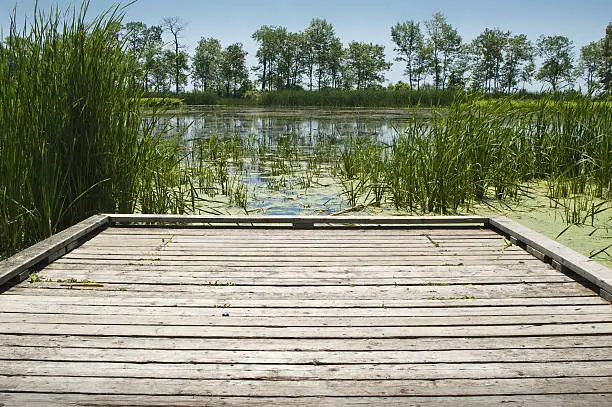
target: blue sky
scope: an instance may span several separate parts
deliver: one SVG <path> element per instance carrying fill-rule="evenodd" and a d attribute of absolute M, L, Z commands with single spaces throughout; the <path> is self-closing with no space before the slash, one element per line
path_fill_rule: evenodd
<path fill-rule="evenodd" d="M 441 11 L 459 32 L 466 43 L 471 40 L 486 28 L 498 28 L 518 34 L 524 33 L 534 42 L 541 35 L 566 35 L 574 42 L 577 55 L 580 47 L 603 36 L 606 25 L 612 21 L 612 0 L 512 0 L 500 1 L 470 0 L 420 1 L 398 0 L 176 0 L 139 0 L 127 9 L 126 21 L 143 21 L 148 25 L 159 24 L 164 17 L 176 16 L 188 23 L 184 41 L 191 52 L 201 37 L 216 37 L 225 45 L 235 42 L 242 42 L 249 53 L 248 64 L 255 65 L 256 44 L 249 37 L 261 25 L 282 25 L 293 31 L 299 31 L 306 27 L 312 18 L 326 18 L 335 28 L 337 34 L 345 44 L 353 40 L 373 42 L 384 45 L 389 61 L 394 57 L 393 45 L 390 39 L 390 27 L 398 22 L 412 19 L 419 21 L 429 19 L 434 12 Z M 6 29 L 11 11 L 16 3 L 21 17 L 33 9 L 34 0 L 0 0 L 0 25 Z M 92 14 L 102 11 L 114 4 L 114 0 L 91 0 L 90 7 Z M 73 2 L 65 0 L 39 0 L 39 7 L 46 10 L 52 5 L 66 6 Z M 398 64 L 385 76 L 393 82 L 402 79 L 402 69 Z"/>

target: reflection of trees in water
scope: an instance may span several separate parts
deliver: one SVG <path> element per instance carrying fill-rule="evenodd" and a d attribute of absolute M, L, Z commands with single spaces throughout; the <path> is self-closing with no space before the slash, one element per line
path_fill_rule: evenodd
<path fill-rule="evenodd" d="M 323 135 L 327 144 L 336 145 L 349 136 L 371 135 L 385 142 L 391 141 L 397 134 L 395 129 L 400 128 L 409 121 L 410 116 L 403 120 L 395 116 L 392 122 L 381 116 L 375 116 L 369 117 L 361 111 L 355 111 L 353 116 L 350 112 L 343 110 L 341 115 L 334 117 L 333 113 L 309 111 L 299 111 L 294 115 L 288 115 L 280 109 L 277 115 L 273 112 L 246 108 L 215 108 L 201 112 L 184 114 L 174 117 L 160 118 L 157 125 L 160 129 L 170 127 L 174 129 L 171 133 L 183 130 L 185 139 L 206 138 L 215 135 L 223 138 L 230 137 L 253 137 L 259 142 L 263 142 L 272 146 L 278 145 L 279 139 L 288 135 L 297 135 L 298 143 L 305 148 L 310 149 L 320 141 Z"/>

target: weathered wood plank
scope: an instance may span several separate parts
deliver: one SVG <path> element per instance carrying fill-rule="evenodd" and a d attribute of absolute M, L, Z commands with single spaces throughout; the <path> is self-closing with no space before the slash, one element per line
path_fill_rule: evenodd
<path fill-rule="evenodd" d="M 245 277 L 233 277 L 226 274 L 208 275 L 204 273 L 194 274 L 194 273 L 167 275 L 160 273 L 153 275 L 138 273 L 122 273 L 104 274 L 96 272 L 52 272 L 46 271 L 40 275 L 40 279 L 59 282 L 74 281 L 94 281 L 101 284 L 123 284 L 174 285 L 200 285 L 204 284 L 215 285 L 248 286 L 405 286 L 428 285 L 503 284 L 544 283 L 568 283 L 574 281 L 569 277 L 563 275 L 539 276 L 535 275 L 521 276 L 498 276 L 433 278 L 419 277 L 383 277 L 374 275 L 366 278 L 354 277 L 340 277 L 314 276 L 306 278 L 296 278 L 299 274 L 278 278 L 261 276 Z"/>
<path fill-rule="evenodd" d="M 66 247 L 75 242 L 80 238 L 88 234 L 105 226 L 108 222 L 108 216 L 100 215 L 95 215 L 49 238 L 44 240 L 17 254 L 7 259 L 0 262 L 0 286 L 6 283 L 40 262 L 54 255 L 59 251 L 65 251 Z"/>
<path fill-rule="evenodd" d="M 371 308 L 262 308 L 237 308 L 225 309 L 206 307 L 191 307 L 127 306 L 117 305 L 113 306 L 99 305 L 63 305 L 33 302 L 27 303 L 15 302 L 3 303 L 1 309 L 3 313 L 30 314 L 78 314 L 82 315 L 91 314 L 103 316 L 108 315 L 164 316 L 172 315 L 177 316 L 194 316 L 207 317 L 218 316 L 228 312 L 233 317 L 274 317 L 278 316 L 289 317 L 322 317 L 326 316 L 343 317 L 422 317 L 483 316 L 542 315 L 546 316 L 561 315 L 579 315 L 612 314 L 612 309 L 611 305 L 551 306 L 459 307 L 451 308 L 385 308 L 381 307 Z"/>
<path fill-rule="evenodd" d="M 408 396 L 386 397 L 345 397 L 341 399 L 337 397 L 233 397 L 195 396 L 121 395 L 68 394 L 48 393 L 31 393 L 26 392 L 0 394 L 0 402 L 4 402 L 7 406 L 14 405 L 42 406 L 67 405 L 141 406 L 168 406 L 172 405 L 189 406 L 233 406 L 266 407 L 273 405 L 288 406 L 334 407 L 339 406 L 406 406 L 437 407 L 443 405 L 461 407 L 490 407 L 496 405 L 502 405 L 508 407 L 536 406 L 543 407 L 575 407 L 604 406 L 609 399 L 609 394 L 605 393 L 573 394 L 520 395 L 494 396 L 472 396 L 428 397 Z"/>
<path fill-rule="evenodd" d="M 86 334 L 82 336 L 60 335 L 0 335 L 0 345 L 8 347 L 30 347 L 67 348 L 71 347 L 88 348 L 150 349 L 187 350 L 208 350 L 309 351 L 393 351 L 424 350 L 433 351 L 437 350 L 484 349 L 534 349 L 551 348 L 559 350 L 567 348 L 612 348 L 612 335 L 583 335 L 508 337 L 501 336 L 483 337 L 418 337 L 407 339 L 388 338 L 384 339 L 330 339 L 326 338 L 306 339 L 286 339 L 221 338 L 157 337 L 91 336 Z"/>
<path fill-rule="evenodd" d="M 560 352 L 556 349 L 482 349 L 423 351 L 353 351 L 349 352 L 339 351 L 268 351 L 250 350 L 246 351 L 226 350 L 196 350 L 120 349 L 70 348 L 0 347 L 0 359 L 13 361 L 18 360 L 73 361 L 92 361 L 146 363 L 235 364 L 305 364 L 310 365 L 347 364 L 422 363 L 450 363 L 533 362 L 544 363 L 552 361 L 603 361 L 612 362 L 612 348 L 567 348 Z"/>
<path fill-rule="evenodd" d="M 401 216 L 283 216 L 213 216 L 191 215 L 144 215 L 132 214 L 128 215 L 116 214 L 108 214 L 110 223 L 115 224 L 150 223 L 185 224 L 242 224 L 246 225 L 253 224 L 288 224 L 311 225 L 317 224 L 356 225 L 425 225 L 438 224 L 442 225 L 457 224 L 487 224 L 488 217 L 472 216 L 421 216 L 417 217 Z"/>
<path fill-rule="evenodd" d="M 345 299 L 327 298 L 301 299 L 298 303 L 293 299 L 245 299 L 237 297 L 232 298 L 230 303 L 221 301 L 217 298 L 200 296 L 188 298 L 167 295 L 163 296 L 126 295 L 120 296 L 111 296 L 109 292 L 102 296 L 91 296 L 89 292 L 65 291 L 66 295 L 49 296 L 37 295 L 30 295 L 28 290 L 24 290 L 20 295 L 13 289 L 0 296 L 0 305 L 15 301 L 26 304 L 94 305 L 127 306 L 199 307 L 228 308 L 309 308 L 313 309 L 322 308 L 354 308 L 358 309 L 375 307 L 386 308 L 442 308 L 465 307 L 502 306 L 566 305 L 587 305 L 598 304 L 610 305 L 610 303 L 593 294 L 589 296 L 567 296 L 511 298 L 507 297 L 497 298 L 442 298 L 416 299 L 404 298 L 400 299 L 378 298 Z"/>
<path fill-rule="evenodd" d="M 73 392 L 88 394 L 166 395 L 239 396 L 246 397 L 257 396 L 262 397 L 331 396 L 335 397 L 360 396 L 433 396 L 521 394 L 573 394 L 612 393 L 612 377 L 538 378 L 508 379 L 448 379 L 432 381 L 428 380 L 379 380 L 363 381 L 357 386 L 352 381 L 315 381 L 301 380 L 297 381 L 279 380 L 268 381 L 264 380 L 197 380 L 112 378 L 70 377 L 54 376 L 49 377 L 19 376 L 0 376 L 0 392 L 30 391 L 35 388 L 40 392 Z"/>
<path fill-rule="evenodd" d="M 303 276 L 312 275 L 325 275 L 322 273 L 337 273 L 342 275 L 355 274 L 368 275 L 374 273 L 381 274 L 386 273 L 390 276 L 401 275 L 417 275 L 425 277 L 444 277 L 458 274 L 478 276 L 487 274 L 513 276 L 525 274 L 548 275 L 562 275 L 558 271 L 547 265 L 540 262 L 476 265 L 472 264 L 440 265 L 408 265 L 392 266 L 370 265 L 335 265 L 315 264 L 311 266 L 281 265 L 239 266 L 213 265 L 205 264 L 193 265 L 188 262 L 183 262 L 170 265 L 148 264 L 127 264 L 107 265 L 102 268 L 94 268 L 98 270 L 104 270 L 110 272 L 141 272 L 146 273 L 158 271 L 163 274 L 174 271 L 178 272 L 225 273 L 251 276 L 258 275 L 265 276 L 266 274 L 282 276 L 287 274 L 296 273 Z M 68 271 L 72 270 L 89 271 L 93 269 L 87 264 L 76 264 L 55 262 L 45 267 L 45 270 L 61 270 Z"/>
<path fill-rule="evenodd" d="M 546 256 L 554 260 L 561 265 L 571 270 L 601 288 L 612 293 L 612 270 L 558 243 L 515 222 L 503 217 L 494 217 L 489 220 L 490 225 L 505 233 L 512 236 L 543 253 Z"/>
<path fill-rule="evenodd" d="M 6 376 L 42 376 L 142 378 L 209 380 L 223 379 L 228 380 L 246 380 L 250 379 L 269 380 L 372 380 L 380 379 L 391 380 L 414 380 L 471 379 L 526 378 L 557 377 L 612 377 L 612 363 L 604 364 L 597 361 L 548 361 L 544 370 L 539 362 L 485 363 L 427 363 L 417 364 L 411 363 L 306 365 L 294 364 L 213 364 L 151 363 L 144 364 L 120 362 L 55 362 L 35 360 L 18 360 L 14 361 L 0 360 L 0 371 Z"/>
<path fill-rule="evenodd" d="M 562 315 L 522 315 L 500 316 L 445 316 L 441 317 L 419 316 L 400 317 L 388 316 L 366 317 L 359 316 L 351 317 L 343 317 L 334 315 L 326 316 L 291 317 L 279 316 L 258 316 L 254 317 L 244 316 L 237 316 L 226 310 L 224 317 L 221 312 L 214 316 L 186 315 L 123 315 L 119 320 L 115 315 L 81 314 L 56 314 L 32 313 L 28 314 L 0 313 L 0 322 L 4 325 L 24 323 L 49 324 L 108 325 L 155 325 L 183 327 L 188 326 L 210 326 L 221 327 L 226 326 L 263 327 L 417 327 L 444 327 L 477 325 L 482 326 L 522 325 L 535 324 L 540 325 L 555 324 L 602 323 L 612 323 L 612 312 L 594 314 Z"/>
<path fill-rule="evenodd" d="M 107 336 L 138 336 L 224 338 L 368 338 L 376 339 L 387 338 L 440 337 L 488 337 L 511 336 L 607 335 L 612 334 L 612 323 L 586 324 L 517 325 L 487 326 L 420 327 L 378 327 L 374 330 L 370 327 L 227 327 L 209 326 L 186 326 L 179 329 L 175 326 L 121 325 L 106 325 L 38 324 L 22 323 L 20 324 L 8 324 L 0 326 L 0 334 L 84 335 Z"/>
<path fill-rule="evenodd" d="M 595 296 L 594 292 L 576 283 L 512 284 L 514 285 L 498 284 L 483 285 L 413 286 L 302 286 L 298 287 L 290 286 L 279 287 L 275 286 L 251 286 L 171 285 L 123 284 L 107 284 L 98 286 L 87 283 L 71 283 L 39 282 L 11 289 L 12 294 L 20 294 L 50 296 L 55 295 L 68 296 L 72 293 L 87 291 L 89 295 L 129 297 L 136 295 L 174 295 L 190 298 L 206 296 L 229 301 L 236 298 L 247 299 L 292 299 L 296 301 L 324 298 L 351 299 L 381 299 L 384 304 L 386 300 L 407 298 L 416 299 L 489 298 L 522 297 L 587 296 Z"/>

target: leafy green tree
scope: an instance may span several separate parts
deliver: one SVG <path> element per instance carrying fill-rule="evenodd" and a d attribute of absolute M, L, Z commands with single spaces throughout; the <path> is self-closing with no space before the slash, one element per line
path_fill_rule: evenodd
<path fill-rule="evenodd" d="M 602 59 L 600 68 L 598 70 L 599 81 L 604 91 L 609 95 L 612 91 L 612 23 L 608 24 L 604 38 L 602 40 Z"/>
<path fill-rule="evenodd" d="M 187 74 L 189 67 L 188 62 L 189 58 L 188 54 L 184 52 L 185 46 L 180 41 L 182 38 L 182 34 L 186 28 L 186 24 L 182 20 L 177 17 L 171 17 L 163 19 L 163 25 L 168 31 L 171 37 L 171 51 L 173 55 L 173 82 L 175 86 L 175 93 L 177 94 L 181 91 L 181 86 L 186 85 L 187 81 Z"/>
<path fill-rule="evenodd" d="M 384 80 L 384 72 L 390 68 L 391 64 L 385 60 L 384 50 L 384 46 L 376 44 L 353 41 L 350 43 L 346 52 L 347 64 L 347 73 L 348 83 L 353 83 L 357 89 L 362 89 L 381 84 Z"/>
<path fill-rule="evenodd" d="M 419 53 L 422 51 L 424 38 L 420 28 L 420 24 L 412 20 L 398 23 L 391 28 L 391 37 L 396 46 L 394 50 L 399 54 L 395 59 L 396 61 L 405 62 L 406 66 L 404 72 L 408 76 L 410 87 L 413 87 L 417 79 L 417 72 L 420 67 Z"/>
<path fill-rule="evenodd" d="M 336 36 L 333 26 L 324 19 L 313 19 L 310 24 L 306 29 L 304 33 L 307 39 L 305 43 L 306 47 L 306 64 L 308 68 L 307 72 L 309 79 L 309 86 L 311 91 L 313 87 L 313 79 L 317 78 L 317 88 L 320 89 L 324 86 L 329 78 L 329 70 L 332 44 L 339 40 Z"/>
<path fill-rule="evenodd" d="M 486 28 L 483 32 L 474 39 L 471 44 L 471 50 L 473 57 L 472 76 L 475 88 L 479 88 L 489 92 L 498 92 L 500 87 L 500 81 L 504 57 L 504 50 L 506 49 L 510 33 L 496 28 L 492 29 Z"/>
<path fill-rule="evenodd" d="M 285 32 L 281 38 L 280 47 L 279 59 L 277 67 L 277 88 L 293 88 L 298 87 L 304 70 L 303 65 L 303 53 L 304 35 L 300 33 Z"/>
<path fill-rule="evenodd" d="M 219 67 L 221 63 L 222 49 L 219 40 L 212 38 L 202 38 L 198 43 L 193 57 L 192 66 L 192 75 L 195 83 L 197 82 L 203 91 L 207 91 L 215 87 L 219 80 Z"/>
<path fill-rule="evenodd" d="M 600 83 L 597 80 L 597 71 L 603 62 L 603 40 L 598 41 L 594 41 L 581 48 L 580 55 L 580 59 L 577 68 L 577 73 L 580 75 L 584 75 L 584 79 L 586 83 L 589 95 L 593 93 L 600 87 Z"/>
<path fill-rule="evenodd" d="M 555 36 L 541 36 L 537 42 L 538 55 L 544 60 L 538 72 L 536 78 L 550 84 L 553 92 L 556 92 L 560 86 L 566 85 L 570 85 L 573 81 L 572 75 L 574 66 L 573 61 L 573 45 L 571 40 L 564 36 L 557 35 Z"/>
<path fill-rule="evenodd" d="M 340 88 L 342 83 L 342 67 L 344 63 L 345 53 L 343 45 L 339 39 L 335 38 L 332 42 L 329 50 L 327 62 L 327 66 L 331 83 L 329 84 L 333 88 Z"/>
<path fill-rule="evenodd" d="M 433 77 L 434 81 L 434 85 L 436 89 L 445 88 L 447 79 L 452 73 L 452 69 L 454 62 L 460 55 L 462 40 L 456 29 L 451 26 L 447 21 L 445 16 L 439 12 L 434 14 L 431 20 L 427 20 L 425 24 L 427 35 L 426 43 L 430 61 L 429 65 L 430 73 Z"/>
<path fill-rule="evenodd" d="M 261 89 L 266 90 L 271 89 L 272 85 L 269 79 L 273 74 L 273 67 L 277 62 L 278 55 L 280 50 L 279 36 L 282 32 L 286 33 L 286 29 L 263 25 L 251 37 L 260 44 L 256 55 L 260 65 L 254 69 L 261 70 L 259 81 L 261 84 Z"/>
<path fill-rule="evenodd" d="M 505 49 L 504 65 L 502 69 L 502 84 L 506 91 L 510 93 L 518 88 L 519 81 L 524 77 L 530 75 L 524 71 L 534 64 L 535 50 L 532 43 L 524 34 L 509 36 Z"/>
<path fill-rule="evenodd" d="M 527 64 L 524 66 L 520 74 L 520 80 L 523 86 L 522 85 L 523 92 L 525 89 L 525 85 L 527 84 L 531 84 L 536 74 L 536 70 L 535 61 L 532 60 Z"/>
<path fill-rule="evenodd" d="M 128 22 L 122 27 L 121 34 L 126 43 L 128 52 L 132 54 L 138 65 L 138 74 L 137 79 L 141 82 L 145 92 L 149 91 L 149 87 L 152 80 L 151 76 L 154 66 L 161 56 L 163 52 L 162 50 L 163 46 L 162 36 L 163 30 L 160 26 L 148 26 L 141 22 Z"/>
<path fill-rule="evenodd" d="M 237 97 L 242 95 L 248 86 L 248 71 L 246 65 L 246 59 L 247 53 L 244 49 L 242 43 L 235 43 L 230 45 L 222 52 L 221 69 L 221 81 L 225 92 L 225 96 L 232 97 Z"/>

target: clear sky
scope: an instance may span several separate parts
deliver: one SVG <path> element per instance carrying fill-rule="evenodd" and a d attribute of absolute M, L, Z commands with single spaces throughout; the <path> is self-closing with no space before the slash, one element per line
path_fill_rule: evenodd
<path fill-rule="evenodd" d="M 127 8 L 126 21 L 141 21 L 149 25 L 159 24 L 164 17 L 179 17 L 187 23 L 184 41 L 191 53 L 200 37 L 217 37 L 225 47 L 234 42 L 242 42 L 249 53 L 248 62 L 250 66 L 255 64 L 256 43 L 251 39 L 251 34 L 262 25 L 286 26 L 290 31 L 299 31 L 305 28 L 312 18 L 323 18 L 333 24 L 337 34 L 345 44 L 353 40 L 379 43 L 384 45 L 388 61 L 394 59 L 393 44 L 390 39 L 390 27 L 398 22 L 408 20 L 424 21 L 430 18 L 434 12 L 441 11 L 447 18 L 448 22 L 457 29 L 465 42 L 469 42 L 486 28 L 498 28 L 511 31 L 516 34 L 526 34 L 534 43 L 540 35 L 565 35 L 574 42 L 576 56 L 581 46 L 603 37 L 606 25 L 612 21 L 612 0 L 435 0 L 425 1 L 395 0 L 158 0 L 138 0 Z M 33 9 L 34 0 L 0 0 L 0 24 L 5 30 L 8 25 L 9 15 L 16 4 L 21 18 Z M 108 8 L 117 1 L 110 0 L 90 0 L 90 10 L 92 15 Z M 39 7 L 47 10 L 52 4 L 64 7 L 74 2 L 67 0 L 39 0 Z M 402 68 L 397 63 L 385 77 L 393 82 L 402 79 Z"/>

